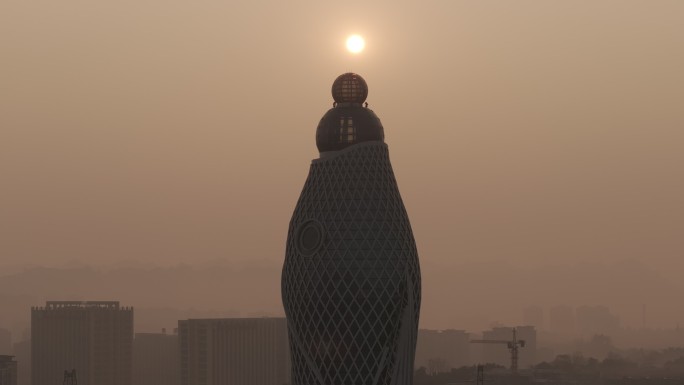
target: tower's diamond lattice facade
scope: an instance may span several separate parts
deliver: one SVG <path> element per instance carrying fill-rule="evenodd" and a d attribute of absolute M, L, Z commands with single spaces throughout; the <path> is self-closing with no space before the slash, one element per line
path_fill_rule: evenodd
<path fill-rule="evenodd" d="M 290 224 L 282 280 L 282 296 L 287 317 L 292 359 L 292 385 L 412 385 L 413 367 L 420 303 L 420 276 L 417 251 L 411 228 L 397 185 L 389 159 L 388 146 L 381 141 L 371 140 L 349 143 L 340 150 L 323 152 L 321 158 L 314 160 Z M 342 106 L 339 113 L 346 114 L 348 108 L 366 108 L 359 106 Z M 340 130 L 348 130 L 345 119 L 340 119 Z M 329 125 L 322 128 L 329 131 L 336 129 Z M 337 106 L 326 114 L 335 113 Z"/>

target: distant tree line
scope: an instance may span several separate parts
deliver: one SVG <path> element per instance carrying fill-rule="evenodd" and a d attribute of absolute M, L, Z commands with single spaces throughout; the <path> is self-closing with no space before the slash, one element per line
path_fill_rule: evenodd
<path fill-rule="evenodd" d="M 429 373 L 428 369 L 424 367 L 418 368 L 414 373 L 414 385 L 440 385 L 454 383 L 460 383 L 473 382 L 474 384 L 477 374 L 477 365 L 471 366 L 463 366 L 459 368 L 453 368 L 447 372 Z M 484 365 L 485 374 L 494 370 L 506 370 L 503 366 L 495 364 L 489 363 Z"/>
<path fill-rule="evenodd" d="M 662 350 L 631 349 L 618 352 L 610 352 L 604 360 L 584 356 L 580 353 L 559 355 L 551 362 L 543 362 L 521 371 L 517 378 L 512 378 L 509 371 L 499 365 L 489 364 L 484 365 L 485 385 L 510 384 L 522 384 L 538 382 L 561 384 L 604 385 L 637 385 L 684 384 L 684 348 L 670 348 Z M 441 372 L 432 372 L 424 367 L 417 368 L 414 375 L 414 385 L 440 385 L 466 383 L 475 383 L 477 372 L 477 366 L 465 366 Z"/>

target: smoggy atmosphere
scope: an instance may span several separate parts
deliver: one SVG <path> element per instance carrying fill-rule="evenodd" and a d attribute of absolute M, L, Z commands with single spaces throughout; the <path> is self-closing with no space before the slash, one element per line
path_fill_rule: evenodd
<path fill-rule="evenodd" d="M 172 317 L 205 316 L 283 314 L 279 288 L 288 224 L 313 158 L 318 157 L 314 134 L 320 118 L 332 106 L 331 83 L 342 72 L 360 73 L 369 84 L 368 105 L 382 120 L 394 170 L 418 245 L 424 287 L 420 327 L 482 330 L 496 323 L 521 323 L 523 307 L 607 305 L 625 327 L 674 328 L 684 321 L 682 272 L 684 268 L 684 108 L 684 1 L 439 1 L 410 4 L 391 2 L 84 1 L 4 1 L 0 3 L 0 304 L 17 312 L 0 315 L 5 327 L 20 331 L 29 321 L 29 308 L 50 300 L 118 300 L 137 309 L 168 309 Z M 366 49 L 356 56 L 345 49 L 345 38 L 354 32 L 366 38 Z M 159 324 L 147 321 L 143 310 L 136 314 L 136 327 L 158 330 Z"/>

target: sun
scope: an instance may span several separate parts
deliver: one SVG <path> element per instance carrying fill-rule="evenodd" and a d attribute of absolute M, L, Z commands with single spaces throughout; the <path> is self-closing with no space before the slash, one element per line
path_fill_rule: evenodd
<path fill-rule="evenodd" d="M 362 52 L 365 47 L 365 43 L 364 38 L 359 35 L 352 35 L 347 38 L 346 42 L 346 46 L 349 52 L 356 54 Z"/>

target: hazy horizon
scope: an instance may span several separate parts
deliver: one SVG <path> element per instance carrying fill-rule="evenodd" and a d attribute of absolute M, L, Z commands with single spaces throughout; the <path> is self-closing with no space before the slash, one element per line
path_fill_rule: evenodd
<path fill-rule="evenodd" d="M 413 226 L 422 265 L 444 267 L 424 270 L 425 295 L 437 295 L 449 287 L 430 286 L 440 273 L 459 275 L 458 266 L 503 263 L 526 271 L 548 266 L 625 266 L 622 261 L 636 261 L 679 289 L 684 264 L 684 180 L 681 176 L 684 159 L 684 49 L 684 1 L 657 1 L 469 2 L 447 1 L 402 6 L 395 3 L 217 2 L 144 1 L 92 2 L 72 0 L 58 3 L 7 1 L 0 4 L 0 170 L 0 268 L 15 271 L 23 266 L 62 266 L 75 262 L 96 266 L 114 266 L 132 261 L 149 266 L 199 265 L 221 260 L 239 267 L 255 260 L 277 270 L 282 264 L 288 222 L 316 150 L 314 134 L 319 120 L 331 105 L 330 86 L 337 75 L 349 71 L 360 73 L 369 84 L 369 105 L 382 120 L 395 174 Z M 684 307 L 676 304 L 677 292 L 655 293 L 674 308 L 663 310 L 662 325 L 684 320 Z M 344 38 L 354 32 L 366 37 L 367 51 L 354 57 L 344 50 Z M 634 298 L 635 312 L 624 319 L 638 325 L 643 298 Z M 505 292 L 507 287 L 486 286 L 493 291 L 480 293 L 484 302 Z"/>

